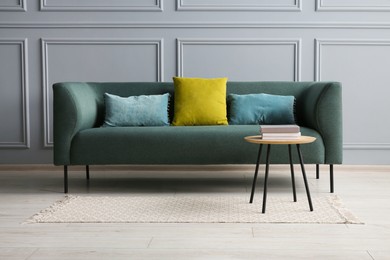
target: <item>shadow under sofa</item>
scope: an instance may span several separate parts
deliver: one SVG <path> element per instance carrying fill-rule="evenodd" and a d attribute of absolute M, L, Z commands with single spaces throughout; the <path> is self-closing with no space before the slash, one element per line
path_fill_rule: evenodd
<path fill-rule="evenodd" d="M 229 164 L 256 164 L 258 146 L 244 141 L 244 137 L 259 134 L 259 125 L 184 126 L 120 127 L 101 127 L 104 121 L 104 93 L 109 93 L 125 97 L 129 96 L 150 95 L 169 93 L 174 99 L 174 84 L 167 82 L 97 82 L 93 83 L 77 82 L 62 82 L 53 85 L 54 103 L 54 165 L 64 166 L 64 192 L 68 193 L 68 165 L 86 165 L 88 179 L 89 177 L 89 165 L 206 165 Z M 319 164 L 326 164 L 330 166 L 330 191 L 334 193 L 333 164 L 342 164 L 342 107 L 341 84 L 337 82 L 227 82 L 227 93 L 242 94 L 262 93 L 294 96 L 296 101 L 295 106 L 295 115 L 297 123 L 301 128 L 302 135 L 309 135 L 317 138 L 316 142 L 302 146 L 302 152 L 305 164 L 317 164 L 317 179 L 319 175 Z M 273 148 L 270 160 L 271 164 L 289 164 L 287 146 L 280 145 Z M 174 109 L 172 101 L 169 110 L 172 119 Z M 298 163 L 298 155 L 293 151 L 294 163 Z"/>

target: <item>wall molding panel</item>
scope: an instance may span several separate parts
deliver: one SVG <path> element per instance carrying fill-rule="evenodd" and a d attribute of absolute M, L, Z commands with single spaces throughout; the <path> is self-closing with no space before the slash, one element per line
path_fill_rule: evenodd
<path fill-rule="evenodd" d="M 0 3 L 0 11 L 15 11 L 26 12 L 27 10 L 26 4 L 26 0 L 2 0 Z"/>
<path fill-rule="evenodd" d="M 0 142 L 0 148 L 22 148 L 26 149 L 30 148 L 30 119 L 29 102 L 28 79 L 28 54 L 27 52 L 28 48 L 27 43 L 27 39 L 10 39 L 0 38 L 0 49 L 2 45 L 16 45 L 20 50 L 20 77 L 21 86 L 19 86 L 21 91 L 21 114 L 20 116 L 22 124 L 22 138 L 20 141 L 16 141 Z M 14 130 L 17 131 L 17 129 Z"/>
<path fill-rule="evenodd" d="M 320 81 L 322 80 L 322 76 L 321 74 L 322 70 L 321 65 L 322 67 L 323 47 L 326 46 L 331 46 L 329 45 L 338 46 L 389 46 L 390 48 L 390 39 L 367 40 L 361 39 L 346 39 L 348 40 L 340 39 L 315 39 L 315 81 Z"/>
<path fill-rule="evenodd" d="M 51 117 L 52 113 L 50 104 L 52 103 L 50 87 L 51 89 L 50 78 L 50 67 L 49 60 L 50 56 L 49 47 L 54 45 L 71 46 L 76 46 L 85 45 L 93 47 L 94 46 L 118 46 L 122 45 L 129 46 L 155 46 L 156 50 L 156 56 L 154 61 L 155 65 L 155 69 L 157 73 L 155 77 L 158 82 L 164 81 L 163 74 L 164 69 L 163 64 L 164 64 L 163 53 L 163 39 L 74 39 L 70 38 L 64 39 L 51 39 L 45 38 L 41 39 L 42 59 L 43 96 L 44 104 L 43 119 L 44 117 L 44 147 L 52 147 L 53 145 Z"/>
<path fill-rule="evenodd" d="M 176 7 L 178 11 L 298 11 L 296 12 L 302 11 L 302 7 L 301 0 L 259 0 L 255 1 L 243 0 L 225 0 L 223 4 L 219 3 L 222 1 L 209 0 L 205 1 L 195 0 L 176 0 Z"/>
<path fill-rule="evenodd" d="M 386 11 L 386 12 L 390 11 L 390 2 L 385 3 L 384 1 L 380 0 L 358 0 L 354 1 L 332 0 L 316 0 L 316 11 L 320 11 L 341 12 L 346 12 L 344 11 L 353 12 L 381 12 Z"/>
<path fill-rule="evenodd" d="M 346 150 L 390 150 L 390 143 L 346 143 L 343 145 L 343 149 Z"/>
<path fill-rule="evenodd" d="M 325 46 L 345 46 L 378 47 L 385 46 L 389 47 L 390 52 L 390 39 L 364 40 L 366 39 L 315 39 L 315 80 L 319 81 L 323 80 L 322 71 L 323 73 L 323 61 L 324 57 L 323 51 Z M 343 147 L 345 151 L 346 150 L 390 150 L 390 143 L 384 142 L 378 142 L 374 143 L 370 142 L 366 142 L 362 139 L 363 142 L 355 143 L 344 143 Z M 375 129 L 367 129 L 367 135 L 374 135 L 374 133 L 370 133 L 370 131 L 376 131 Z"/>
<path fill-rule="evenodd" d="M 104 11 L 108 12 L 115 11 L 134 11 L 157 12 L 163 12 L 163 0 L 111 0 L 107 1 L 97 0 L 40 0 L 40 10 L 43 11 Z"/>
<path fill-rule="evenodd" d="M 232 46 L 272 46 L 289 45 L 293 46 L 294 50 L 294 66 L 293 71 L 294 77 L 294 81 L 300 81 L 301 75 L 301 39 L 213 39 L 194 38 L 190 39 L 177 39 L 177 76 L 185 76 L 184 70 L 184 54 L 184 50 L 185 46 L 195 46 L 199 45 L 208 46 L 227 46 L 225 45 Z"/>

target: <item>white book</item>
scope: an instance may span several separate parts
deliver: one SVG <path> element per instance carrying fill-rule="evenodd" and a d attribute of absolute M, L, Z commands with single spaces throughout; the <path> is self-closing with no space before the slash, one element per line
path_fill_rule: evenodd
<path fill-rule="evenodd" d="M 260 132 L 263 133 L 295 133 L 300 132 L 300 127 L 297 125 L 260 125 Z"/>
<path fill-rule="evenodd" d="M 265 136 L 268 137 L 297 137 L 301 136 L 301 132 L 296 132 L 298 133 L 262 133 L 263 137 Z"/>
<path fill-rule="evenodd" d="M 263 133 L 262 135 L 262 139 L 265 140 L 292 140 L 299 139 L 301 135 L 300 131 L 299 133 Z"/>

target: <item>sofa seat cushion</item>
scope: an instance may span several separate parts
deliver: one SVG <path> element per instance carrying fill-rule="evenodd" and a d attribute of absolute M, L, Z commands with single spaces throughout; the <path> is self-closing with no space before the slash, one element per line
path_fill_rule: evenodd
<path fill-rule="evenodd" d="M 134 127 L 94 128 L 81 131 L 73 138 L 71 152 L 71 165 L 97 164 L 109 164 L 255 164 L 257 157 L 258 145 L 250 144 L 244 140 L 244 136 L 257 135 L 259 131 L 259 125 L 230 125 L 226 126 L 200 126 Z M 305 163 L 323 163 L 325 159 L 324 144 L 319 133 L 309 128 L 301 127 L 302 135 L 310 135 L 316 137 L 317 141 L 311 144 L 301 145 Z M 272 148 L 271 157 L 271 163 L 288 163 L 288 150 L 286 145 L 276 145 Z M 294 162 L 298 163 L 298 157 L 294 148 Z M 261 161 L 265 161 L 265 151 Z"/>

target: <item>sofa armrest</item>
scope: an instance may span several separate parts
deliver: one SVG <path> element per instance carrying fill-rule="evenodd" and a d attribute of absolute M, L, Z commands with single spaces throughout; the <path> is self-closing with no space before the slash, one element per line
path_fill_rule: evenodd
<path fill-rule="evenodd" d="M 337 82 L 319 82 L 308 88 L 304 98 L 305 100 L 302 108 L 303 120 L 305 125 L 318 131 L 321 135 L 323 139 L 325 147 L 325 164 L 341 164 L 343 155 L 342 120 L 342 95 L 341 84 Z"/>
<path fill-rule="evenodd" d="M 97 96 L 93 89 L 86 83 L 58 83 L 53 85 L 53 114 L 54 158 L 54 165 L 71 165 L 70 156 L 71 143 L 74 136 L 81 130 L 94 127 L 96 125 L 98 114 Z"/>

